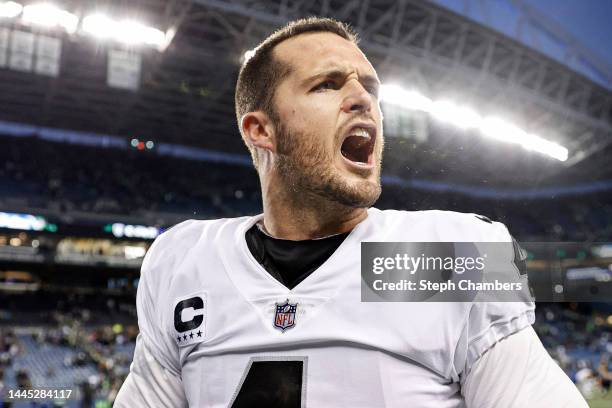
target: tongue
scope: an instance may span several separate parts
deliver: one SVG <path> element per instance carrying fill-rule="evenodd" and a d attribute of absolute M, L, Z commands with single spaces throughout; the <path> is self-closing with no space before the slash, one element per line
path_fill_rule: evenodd
<path fill-rule="evenodd" d="M 345 139 L 342 145 L 341 150 L 342 155 L 353 162 L 368 163 L 368 159 L 370 152 L 370 142 L 367 138 L 356 136 L 350 136 Z"/>

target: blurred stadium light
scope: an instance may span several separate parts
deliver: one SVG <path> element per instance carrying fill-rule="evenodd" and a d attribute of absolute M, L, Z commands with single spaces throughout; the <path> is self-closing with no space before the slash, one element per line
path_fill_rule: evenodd
<path fill-rule="evenodd" d="M 118 238 L 122 238 L 124 237 L 131 238 L 154 239 L 160 234 L 160 230 L 156 227 L 139 225 L 128 225 L 121 223 L 112 223 L 111 226 L 111 231 L 114 236 Z"/>
<path fill-rule="evenodd" d="M 9 2 L 4 2 L 0 3 L 0 18 L 13 18 L 17 16 L 22 12 L 23 8 L 21 4 L 11 1 L 7 1 Z"/>
<path fill-rule="evenodd" d="M 0 228 L 40 231 L 44 230 L 48 224 L 44 217 L 30 214 L 11 213 L 5 212 L 0 212 Z"/>
<path fill-rule="evenodd" d="M 61 27 L 69 34 L 76 34 L 81 23 L 81 33 L 89 35 L 101 40 L 113 40 L 123 44 L 132 46 L 139 45 L 153 46 L 160 51 L 164 51 L 174 36 L 176 29 L 172 27 L 166 32 L 154 27 L 149 26 L 137 21 L 129 20 L 116 20 L 108 16 L 98 13 L 87 15 L 80 23 L 79 16 L 49 3 L 32 4 L 24 6 L 16 2 L 9 1 L 0 3 L 0 18 L 15 18 L 21 15 L 21 23 L 28 26 L 38 26 L 50 28 Z"/>
<path fill-rule="evenodd" d="M 23 7 L 22 18 L 23 22 L 27 24 L 43 26 L 44 27 L 54 27 L 58 26 L 63 28 L 70 34 L 74 33 L 78 27 L 79 19 L 77 16 L 67 11 L 61 9 L 54 5 L 44 3 L 46 4 L 34 4 Z"/>
<path fill-rule="evenodd" d="M 458 105 L 450 101 L 443 100 L 435 101 L 415 91 L 407 91 L 397 85 L 382 85 L 381 90 L 381 101 L 398 105 L 408 109 L 427 112 L 439 120 L 449 123 L 462 129 L 478 129 L 482 135 L 504 142 L 518 144 L 527 150 L 539 152 L 562 162 L 568 159 L 568 149 L 560 145 L 533 134 L 528 133 L 522 129 L 502 119 L 494 117 L 482 117 L 470 107 Z"/>
<path fill-rule="evenodd" d="M 154 46 L 161 50 L 165 48 L 168 43 L 166 34 L 160 30 L 140 23 L 135 21 L 126 20 L 122 21 L 117 21 L 107 16 L 100 14 L 94 14 L 84 17 L 82 24 L 82 28 L 84 32 L 100 39 L 112 39 L 118 42 L 130 45 L 143 44 Z"/>

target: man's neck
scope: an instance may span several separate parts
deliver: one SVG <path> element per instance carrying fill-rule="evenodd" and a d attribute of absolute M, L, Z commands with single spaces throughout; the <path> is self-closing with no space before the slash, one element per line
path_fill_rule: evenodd
<path fill-rule="evenodd" d="M 276 238 L 291 240 L 302 240 L 322 238 L 327 236 L 349 232 L 367 217 L 367 209 L 347 207 L 340 204 L 327 201 L 303 197 L 299 199 L 291 199 L 287 197 L 279 197 L 283 194 L 263 194 L 264 226 L 267 233 Z"/>

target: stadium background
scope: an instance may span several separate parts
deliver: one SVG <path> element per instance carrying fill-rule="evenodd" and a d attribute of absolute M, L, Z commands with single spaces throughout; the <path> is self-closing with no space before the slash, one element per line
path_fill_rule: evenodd
<path fill-rule="evenodd" d="M 258 1 L 184 0 L 94 1 L 58 0 L 48 4 L 0 1 L 0 394 L 18 386 L 74 386 L 79 397 L 66 406 L 109 407 L 128 370 L 137 331 L 134 302 L 141 260 L 153 239 L 165 229 L 187 218 L 203 219 L 260 213 L 259 184 L 234 122 L 233 93 L 238 68 L 246 53 L 275 28 L 294 18 L 314 15 L 334 17 L 351 23 L 360 34 L 362 47 L 375 65 L 384 84 L 383 105 L 387 141 L 383 171 L 383 194 L 376 207 L 414 210 L 439 209 L 478 213 L 505 223 L 528 252 L 530 279 L 540 271 L 553 271 L 554 303 L 539 303 L 535 327 L 548 350 L 595 407 L 612 407 L 607 357 L 612 350 L 612 282 L 612 45 L 605 41 L 598 45 L 580 30 L 589 21 L 609 21 L 612 10 L 605 2 L 568 2 L 563 16 L 563 2 L 517 0 L 363 1 L 311 0 Z M 592 18 L 571 26 L 564 20 L 572 7 L 590 11 Z M 547 242 L 545 252 L 534 249 L 533 242 Z"/>

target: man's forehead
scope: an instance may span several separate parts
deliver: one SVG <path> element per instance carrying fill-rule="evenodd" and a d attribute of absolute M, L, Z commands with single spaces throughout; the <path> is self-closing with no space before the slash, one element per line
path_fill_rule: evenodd
<path fill-rule="evenodd" d="M 356 69 L 359 75 L 367 75 L 377 77 L 376 72 L 366 57 L 354 43 L 345 39 L 338 35 L 330 32 L 315 32 L 302 34 L 284 41 L 275 48 L 275 57 L 292 67 L 292 73 L 302 77 L 321 71 L 327 70 L 331 68 L 345 70 L 352 70 Z"/>

